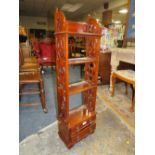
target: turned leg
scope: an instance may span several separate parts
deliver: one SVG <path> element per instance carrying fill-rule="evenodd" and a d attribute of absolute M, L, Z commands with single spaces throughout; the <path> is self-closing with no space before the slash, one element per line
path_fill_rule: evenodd
<path fill-rule="evenodd" d="M 116 78 L 113 74 L 112 76 L 112 87 L 111 96 L 114 96 L 115 88 L 115 84 Z"/>
<path fill-rule="evenodd" d="M 113 65 L 111 66 L 111 70 L 110 83 L 110 91 L 112 94 L 112 79 L 113 71 L 114 73 L 117 69 L 118 63 L 117 65 Z"/>
<path fill-rule="evenodd" d="M 134 112 L 135 102 L 135 86 L 133 84 L 133 94 L 132 101 L 130 109 L 130 112 Z"/>
<path fill-rule="evenodd" d="M 43 111 L 43 112 L 47 113 L 47 110 L 45 100 L 45 95 L 44 86 L 42 78 L 40 81 L 40 91 L 41 103 Z"/>

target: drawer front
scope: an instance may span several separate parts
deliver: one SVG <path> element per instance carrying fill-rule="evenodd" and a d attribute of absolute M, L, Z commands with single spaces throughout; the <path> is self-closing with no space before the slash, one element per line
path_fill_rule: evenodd
<path fill-rule="evenodd" d="M 73 135 L 77 133 L 78 132 L 79 132 L 88 126 L 89 126 L 95 123 L 96 118 L 95 114 L 94 116 L 88 119 L 83 121 L 75 126 L 75 127 L 70 129 L 71 136 L 72 135 Z"/>
<path fill-rule="evenodd" d="M 93 124 L 85 128 L 79 132 L 75 135 L 71 137 L 71 141 L 74 143 L 78 142 L 82 139 L 86 137 L 90 134 L 93 133 L 96 127 L 96 123 Z"/>

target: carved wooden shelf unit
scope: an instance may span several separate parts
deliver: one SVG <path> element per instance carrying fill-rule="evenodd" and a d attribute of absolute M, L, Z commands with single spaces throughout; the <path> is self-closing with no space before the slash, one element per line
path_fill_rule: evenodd
<path fill-rule="evenodd" d="M 99 53 L 100 45 L 101 29 L 95 19 L 89 16 L 86 23 L 82 23 L 67 21 L 64 15 L 61 11 L 57 9 L 55 13 L 55 28 L 56 50 L 56 68 L 57 90 L 58 112 L 58 126 L 59 130 L 58 133 L 60 137 L 64 142 L 69 149 L 76 143 L 90 134 L 93 133 L 96 127 L 96 121 L 95 123 L 96 117 L 95 109 L 96 99 L 97 84 L 98 76 L 98 71 Z M 73 36 L 81 36 L 85 37 L 86 41 L 86 57 L 82 58 L 73 58 L 69 59 L 69 45 L 68 39 L 70 34 Z M 84 80 L 73 84 L 69 84 L 69 65 L 75 65 L 77 64 L 85 64 L 85 73 Z M 69 96 L 80 92 L 82 92 L 83 98 L 82 104 L 80 107 L 69 110 Z"/>

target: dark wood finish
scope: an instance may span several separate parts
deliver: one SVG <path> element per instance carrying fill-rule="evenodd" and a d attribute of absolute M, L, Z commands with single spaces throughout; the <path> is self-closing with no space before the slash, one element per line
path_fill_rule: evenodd
<path fill-rule="evenodd" d="M 64 15 L 61 11 L 57 9 L 55 13 L 55 27 L 56 57 L 57 89 L 58 113 L 58 126 L 59 130 L 58 133 L 60 137 L 64 142 L 69 149 L 76 143 L 90 134 L 94 132 L 96 125 L 95 121 L 96 115 L 95 111 L 96 95 L 98 75 L 98 69 L 99 53 L 100 45 L 101 29 L 98 24 L 96 20 L 91 17 L 88 17 L 87 23 L 80 23 L 68 21 L 66 20 Z M 70 35 L 73 36 L 85 37 L 86 43 L 86 57 L 82 58 L 69 59 L 69 43 L 68 39 Z M 85 76 L 83 81 L 69 85 L 69 81 L 68 72 L 69 65 L 75 65 L 78 64 L 85 64 Z M 83 92 L 83 99 L 82 106 L 71 111 L 69 111 L 69 96 L 79 92 Z"/>
<path fill-rule="evenodd" d="M 110 63 L 111 59 L 111 52 L 107 52 L 103 53 L 100 53 L 99 64 L 99 75 L 101 76 L 102 80 L 101 80 L 103 85 L 108 84 L 110 84 L 110 79 L 111 71 L 111 67 Z"/>
<path fill-rule="evenodd" d="M 96 59 L 91 57 L 85 57 L 83 58 L 73 58 L 69 59 L 69 64 L 75 64 L 73 65 L 77 64 L 90 63 L 96 61 Z"/>
<path fill-rule="evenodd" d="M 105 26 L 107 26 L 111 24 L 112 22 L 112 10 L 107 10 L 109 11 L 104 11 L 102 15 L 102 24 Z"/>

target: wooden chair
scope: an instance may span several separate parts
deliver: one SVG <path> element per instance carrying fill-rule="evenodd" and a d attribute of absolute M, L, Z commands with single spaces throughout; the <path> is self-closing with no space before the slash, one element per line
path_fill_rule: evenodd
<path fill-rule="evenodd" d="M 19 95 L 37 94 L 40 94 L 42 108 L 43 110 L 43 112 L 47 113 L 46 103 L 45 100 L 45 96 L 44 85 L 42 75 L 40 71 L 40 66 L 36 63 L 34 61 L 26 62 L 25 63 L 24 58 L 22 54 L 22 52 L 20 49 L 19 58 L 20 61 L 19 65 L 20 63 L 19 70 L 19 83 L 20 93 Z M 39 86 L 39 90 L 33 90 L 29 91 L 31 90 L 25 91 L 23 89 L 23 85 L 25 85 L 26 84 L 38 84 Z"/>
<path fill-rule="evenodd" d="M 134 111 L 135 99 L 135 71 L 131 70 L 116 70 L 118 71 L 114 71 L 112 74 L 112 89 L 111 96 L 114 96 L 115 87 L 115 83 L 116 79 L 118 79 L 124 81 L 126 84 L 126 94 L 128 93 L 127 89 L 127 85 L 130 84 L 132 86 L 133 90 L 133 94 L 132 101 L 130 109 L 130 112 L 133 112 Z"/>
<path fill-rule="evenodd" d="M 40 57 L 38 59 L 39 64 L 42 66 L 55 66 L 56 62 L 55 61 L 55 45 L 50 42 L 43 41 L 39 43 L 40 51 Z"/>

